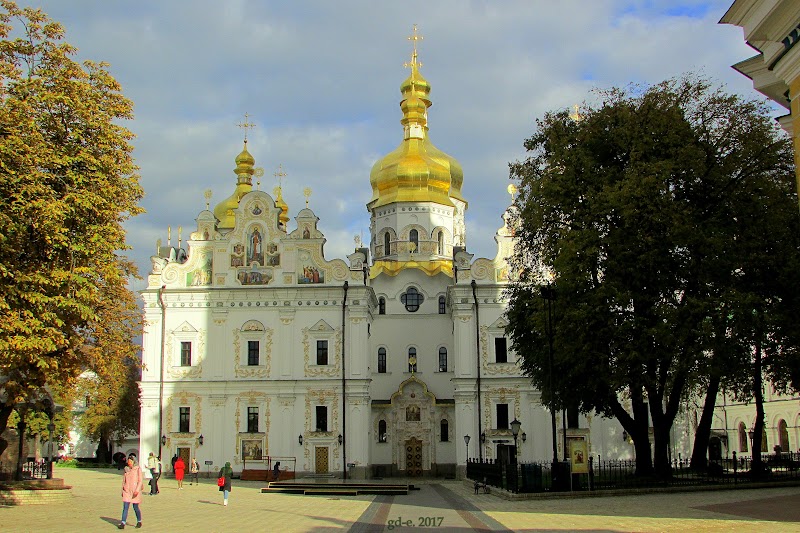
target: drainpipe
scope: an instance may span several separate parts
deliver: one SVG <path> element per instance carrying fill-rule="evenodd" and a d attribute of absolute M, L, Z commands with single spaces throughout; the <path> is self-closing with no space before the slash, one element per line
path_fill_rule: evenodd
<path fill-rule="evenodd" d="M 476 358 L 477 380 L 477 403 L 478 433 L 479 459 L 481 463 L 483 458 L 482 452 L 484 443 L 480 441 L 483 433 L 482 429 L 481 410 L 481 382 L 480 359 L 480 344 L 479 321 L 479 306 L 476 291 L 477 285 L 474 279 L 471 282 L 473 298 L 475 306 L 476 330 Z"/>
<path fill-rule="evenodd" d="M 342 437 L 343 471 L 343 480 L 347 480 L 346 442 L 346 371 L 345 357 L 346 351 L 346 318 L 345 320 L 347 294 L 349 286 L 348 281 L 345 281 L 343 287 L 344 295 L 342 305 Z"/>
<path fill-rule="evenodd" d="M 158 294 L 158 300 L 161 310 L 161 336 L 159 376 L 159 419 L 157 440 L 158 446 L 158 457 L 160 458 L 162 454 L 162 441 L 161 437 L 163 434 L 163 400 L 164 378 L 164 365 L 165 343 L 165 333 L 166 329 L 165 322 L 166 306 L 163 298 L 166 285 L 162 285 Z"/>

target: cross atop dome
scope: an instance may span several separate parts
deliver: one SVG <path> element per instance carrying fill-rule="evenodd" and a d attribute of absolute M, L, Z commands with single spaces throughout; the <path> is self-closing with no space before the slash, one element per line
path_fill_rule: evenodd
<path fill-rule="evenodd" d="M 244 130 L 244 141 L 247 142 L 247 137 L 248 129 L 252 129 L 257 126 L 253 123 L 249 123 L 249 114 L 245 112 L 244 118 L 245 116 L 244 122 L 237 123 L 236 125 Z"/>
<path fill-rule="evenodd" d="M 422 67 L 422 63 L 418 61 L 417 42 L 425 38 L 417 33 L 417 26 L 415 23 L 413 26 L 413 34 L 407 37 L 408 40 L 412 41 L 413 47 L 412 58 L 410 62 L 405 62 L 403 67 L 410 68 L 408 67 L 414 68 L 415 67 L 417 68 Z"/>

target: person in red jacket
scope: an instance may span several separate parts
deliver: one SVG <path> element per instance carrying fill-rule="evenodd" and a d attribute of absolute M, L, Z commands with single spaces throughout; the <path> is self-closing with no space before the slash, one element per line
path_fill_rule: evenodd
<path fill-rule="evenodd" d="M 174 465 L 175 478 L 176 478 L 178 485 L 178 490 L 182 490 L 183 486 L 183 481 L 185 473 L 186 467 L 185 463 L 181 457 L 178 457 Z"/>

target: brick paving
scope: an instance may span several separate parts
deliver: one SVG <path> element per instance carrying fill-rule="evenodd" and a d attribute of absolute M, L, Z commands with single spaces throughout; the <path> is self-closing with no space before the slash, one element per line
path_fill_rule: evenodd
<path fill-rule="evenodd" d="M 388 531 L 404 532 L 424 530 L 457 531 L 607 531 L 680 532 L 765 531 L 800 532 L 800 487 L 632 495 L 608 497 L 539 499 L 519 501 L 505 500 L 491 494 L 474 494 L 472 488 L 460 481 L 426 480 L 407 496 L 370 496 L 345 497 L 262 494 L 260 490 L 264 483 L 235 481 L 227 508 L 222 506 L 222 496 L 213 480 L 207 479 L 178 491 L 174 479 L 161 479 L 161 495 L 145 496 L 142 505 L 143 531 L 159 532 L 186 531 L 216 532 L 221 531 L 276 531 L 280 533 L 346 531 L 365 533 Z M 73 497 L 68 502 L 45 505 L 0 508 L 0 532 L 87 532 L 116 530 L 122 507 L 120 495 L 121 475 L 117 470 L 59 469 L 55 473 L 72 486 Z M 130 510 L 127 530 L 135 526 L 135 515 Z"/>

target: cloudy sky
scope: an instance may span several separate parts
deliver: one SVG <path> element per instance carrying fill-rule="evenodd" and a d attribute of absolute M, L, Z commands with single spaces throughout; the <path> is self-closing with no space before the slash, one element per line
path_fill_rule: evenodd
<path fill-rule="evenodd" d="M 750 81 L 729 66 L 755 54 L 744 43 L 741 28 L 717 24 L 733 0 L 566 0 L 472 1 L 284 0 L 18 0 L 18 4 L 39 7 L 66 27 L 66 40 L 79 48 L 78 58 L 110 62 L 111 71 L 135 105 L 135 119 L 127 125 L 137 135 L 134 152 L 146 194 L 143 204 L 147 211 L 127 224 L 129 241 L 142 275 L 147 275 L 158 237 L 166 241 L 167 227 L 183 226 L 185 239 L 205 205 L 203 190 L 213 190 L 212 206 L 231 194 L 235 185 L 234 158 L 242 148 L 243 132 L 238 126 L 247 112 L 257 127 L 249 133 L 249 150 L 265 172 L 261 188 L 272 192 L 279 164 L 285 170 L 284 194 L 292 219 L 304 205 L 303 188 L 312 187 L 311 205 L 327 238 L 326 258 L 341 257 L 352 252 L 354 235 L 368 235 L 369 170 L 375 161 L 396 147 L 402 138 L 399 85 L 409 73 L 402 64 L 410 59 L 412 24 L 419 26 L 421 71 L 431 84 L 430 137 L 439 148 L 457 158 L 464 168 L 463 194 L 470 203 L 467 213 L 467 249 L 480 257 L 495 257 L 494 233 L 508 204 L 508 162 L 524 157 L 523 140 L 534 131 L 535 120 L 548 110 L 565 108 L 590 98 L 591 88 L 656 82 L 689 71 L 701 71 L 725 84 L 729 91 L 755 97 Z"/>

